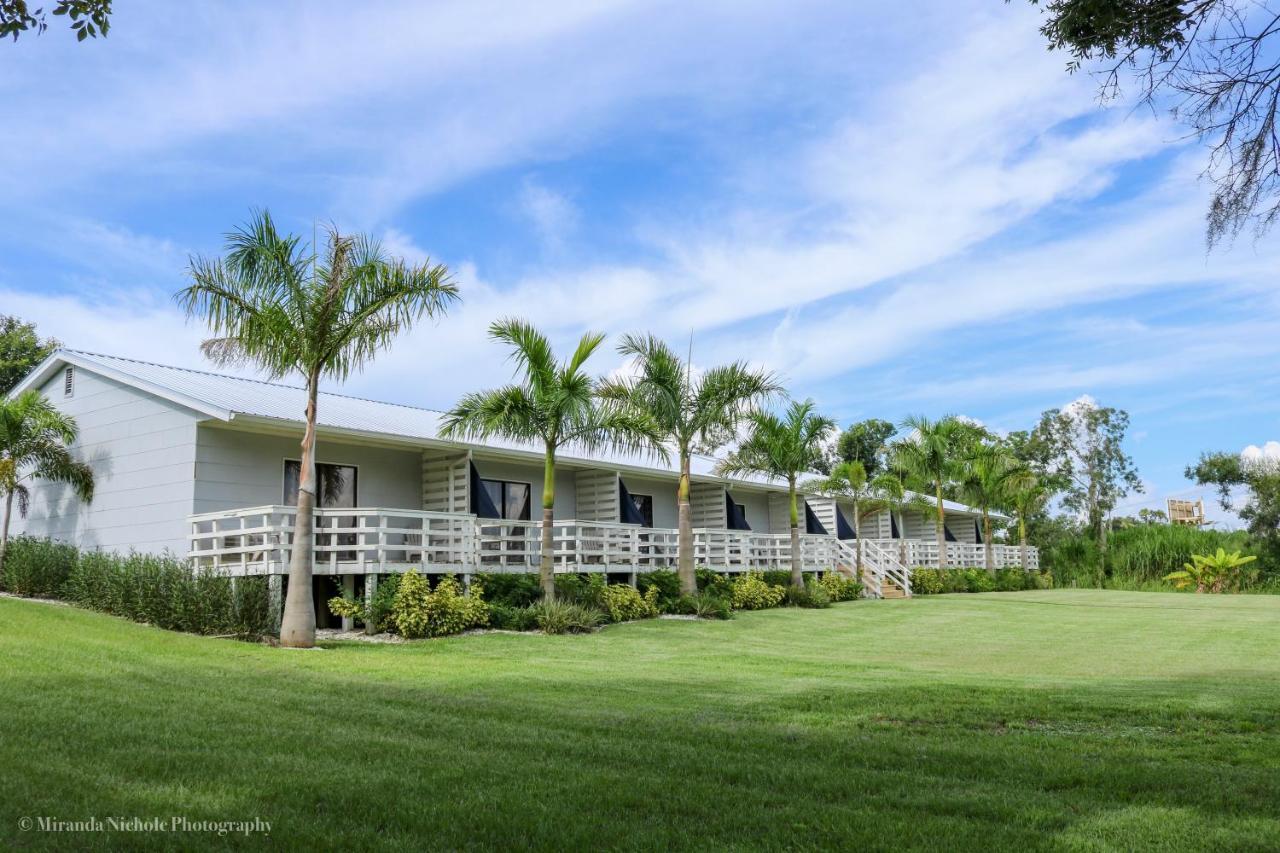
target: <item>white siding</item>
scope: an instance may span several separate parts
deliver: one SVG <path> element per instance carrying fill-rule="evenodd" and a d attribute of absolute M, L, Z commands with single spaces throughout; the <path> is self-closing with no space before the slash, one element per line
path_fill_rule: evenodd
<path fill-rule="evenodd" d="M 743 505 L 747 522 L 754 532 L 769 532 L 769 508 L 768 493 L 755 491 L 729 489 L 729 491 L 736 503 Z"/>
<path fill-rule="evenodd" d="M 693 528 L 723 529 L 727 528 L 727 519 L 725 489 L 721 486 L 714 484 L 693 482 L 690 488 L 690 499 L 692 523 Z"/>
<path fill-rule="evenodd" d="M 964 543 L 975 544 L 977 540 L 974 517 L 947 513 L 946 518 L 947 527 L 953 534 L 958 542 Z"/>
<path fill-rule="evenodd" d="M 790 506 L 789 493 L 770 493 L 768 497 L 768 525 L 767 532 L 777 534 L 790 532 Z M 801 514 L 799 520 L 803 526 L 802 508 L 797 502 L 797 509 Z M 763 527 L 754 529 L 764 532 Z"/>
<path fill-rule="evenodd" d="M 584 469 L 574 472 L 576 519 L 587 521 L 619 522 L 621 513 L 619 497 L 620 493 L 617 472 L 609 470 Z"/>
<path fill-rule="evenodd" d="M 422 465 L 422 508 L 428 511 L 470 513 L 470 452 L 444 454 L 424 454 Z"/>
<path fill-rule="evenodd" d="M 195 473 L 194 512 L 201 513 L 284 502 L 283 485 L 284 460 L 299 458 L 299 437 L 263 435 L 202 424 L 199 429 Z M 419 509 L 422 505 L 421 454 L 417 451 L 333 442 L 322 438 L 317 441 L 317 462 L 357 466 L 357 501 L 360 506 Z"/>
<path fill-rule="evenodd" d="M 837 536 L 836 511 L 836 503 L 834 499 L 820 496 L 804 496 L 803 498 L 830 536 Z M 801 519 L 802 530 L 804 527 L 804 519 Z"/>
<path fill-rule="evenodd" d="M 82 507 L 68 487 L 38 481 L 32 484 L 32 502 L 28 519 L 14 518 L 12 530 L 66 541 L 85 549 L 163 551 L 185 554 L 187 547 L 187 515 L 192 511 L 195 450 L 198 413 L 77 367 L 72 397 L 63 396 L 64 373 L 60 371 L 41 389 L 58 408 L 76 418 L 80 433 L 72 453 L 92 466 L 95 476 L 95 497 L 90 505 Z"/>

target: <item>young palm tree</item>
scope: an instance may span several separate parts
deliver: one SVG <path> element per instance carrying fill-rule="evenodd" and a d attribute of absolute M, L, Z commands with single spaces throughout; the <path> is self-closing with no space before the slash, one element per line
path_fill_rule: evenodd
<path fill-rule="evenodd" d="M 1047 486 L 1036 478 L 1032 472 L 1024 468 L 1024 477 L 1010 490 L 1009 503 L 1014 510 L 1018 520 L 1021 567 L 1025 569 L 1028 565 L 1027 520 L 1047 504 L 1051 494 Z"/>
<path fill-rule="evenodd" d="M 934 499 L 936 512 L 935 526 L 939 569 L 946 569 L 946 549 L 944 493 L 957 479 L 959 459 L 957 450 L 975 429 L 954 416 L 946 416 L 936 422 L 922 416 L 911 416 L 901 425 L 909 434 L 892 445 L 890 466 L 904 478 L 909 488 L 929 493 Z"/>
<path fill-rule="evenodd" d="M 793 402 L 783 418 L 769 412 L 751 412 L 747 418 L 750 428 L 747 438 L 716 467 L 720 476 L 751 474 L 786 480 L 788 487 L 791 546 L 791 582 L 793 587 L 804 588 L 801 555 L 797 490 L 797 481 L 800 476 L 815 469 L 824 457 L 823 442 L 836 426 L 832 419 L 815 414 L 813 401 Z"/>
<path fill-rule="evenodd" d="M 649 419 L 625 407 L 599 404 L 596 384 L 584 370 L 585 363 L 604 340 L 604 334 L 586 333 L 571 356 L 565 363 L 557 363 L 549 339 L 530 325 L 514 318 L 492 323 L 489 337 L 510 346 L 512 359 L 523 374 L 520 383 L 466 395 L 444 416 L 441 437 L 484 440 L 495 437 L 542 444 L 544 451 L 544 484 L 542 502 L 540 580 L 545 600 L 554 600 L 553 535 L 556 455 L 562 447 L 576 447 L 588 451 L 604 448 L 633 452 L 652 452 L 665 457 L 657 430 Z"/>
<path fill-rule="evenodd" d="M 880 511 L 893 511 L 903 497 L 901 481 L 895 476 L 885 473 L 872 478 L 868 476 L 862 461 L 855 460 L 838 463 L 827 478 L 808 482 L 803 490 L 811 490 L 850 500 L 854 508 L 854 536 L 860 542 L 862 536 L 861 521 Z M 862 547 L 856 548 L 856 570 L 860 577 L 862 572 Z"/>
<path fill-rule="evenodd" d="M 94 491 L 94 477 L 90 466 L 73 458 L 68 448 L 76 439 L 78 432 L 75 420 L 59 411 L 39 392 L 31 390 L 10 399 L 0 398 L 0 489 L 4 495 L 3 523 L 0 527 L 0 571 L 4 567 L 13 504 L 16 496 L 19 516 L 26 517 L 29 504 L 29 491 L 25 483 L 30 480 L 41 479 L 69 485 L 80 501 L 91 502 Z"/>
<path fill-rule="evenodd" d="M 997 444 L 979 443 L 961 463 L 959 474 L 959 485 L 961 493 L 969 504 L 980 509 L 982 518 L 984 546 L 984 565 L 987 570 L 995 572 L 990 514 L 991 510 L 1008 504 L 1013 493 L 1026 484 L 1031 475 L 1007 449 Z"/>
<path fill-rule="evenodd" d="M 695 594 L 697 590 L 694 562 L 690 491 L 690 459 L 695 448 L 710 453 L 725 443 L 751 406 L 768 396 L 781 391 L 781 387 L 769 373 L 750 369 L 740 362 L 713 368 L 694 377 L 691 367 L 663 342 L 651 336 L 627 335 L 618 347 L 619 353 L 635 358 L 638 375 L 601 383 L 600 394 L 605 400 L 625 405 L 653 422 L 665 441 L 676 449 L 679 458 L 678 509 L 678 572 L 682 594 Z"/>
<path fill-rule="evenodd" d="M 459 295 L 445 266 L 427 262 L 412 266 L 388 256 L 377 241 L 364 236 L 347 236 L 330 227 L 324 246 L 305 246 L 297 236 L 280 234 L 268 212 L 257 213 L 249 224 L 226 235 L 226 256 L 218 259 L 192 258 L 189 271 L 193 283 L 175 296 L 188 315 L 204 318 L 215 336 L 202 344 L 202 351 L 217 364 L 252 364 L 274 379 L 297 373 L 304 378 L 307 397 L 296 516 L 287 595 L 281 625 L 281 644 L 293 647 L 313 647 L 315 631 L 312 585 L 316 483 L 315 450 L 318 390 L 322 377 L 342 381 L 386 348 L 399 333 L 424 316 L 440 316 Z"/>

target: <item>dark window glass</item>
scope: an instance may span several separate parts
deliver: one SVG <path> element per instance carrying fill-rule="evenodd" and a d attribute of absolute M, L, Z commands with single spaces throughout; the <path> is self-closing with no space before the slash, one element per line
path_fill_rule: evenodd
<path fill-rule="evenodd" d="M 357 469 L 353 466 L 317 463 L 316 467 L 317 483 L 317 508 L 354 508 L 357 504 Z M 283 503 L 296 507 L 301 469 L 300 460 L 285 460 Z M 317 531 L 316 544 L 320 546 L 353 546 L 357 544 L 357 533 L 334 534 Z M 356 557 L 355 551 L 341 551 L 336 554 L 339 561 L 354 561 Z M 338 520 L 339 525 L 345 527 L 355 527 L 356 517 L 345 517 Z M 319 555 L 320 560 L 326 559 L 328 552 Z"/>
<path fill-rule="evenodd" d="M 491 480 L 481 480 L 482 484 L 489 496 L 504 518 L 510 520 L 531 520 L 531 485 L 527 483 L 511 482 Z"/>
<path fill-rule="evenodd" d="M 746 514 L 746 509 L 744 504 L 737 503 L 735 504 L 737 512 L 743 520 L 745 522 L 749 524 Z"/>
<path fill-rule="evenodd" d="M 336 507 L 343 508 L 354 508 L 357 504 L 357 469 L 353 466 L 337 465 L 325 463 L 317 463 L 317 507 L 322 508 Z M 300 478 L 301 464 L 299 460 L 285 460 L 283 503 L 290 506 L 296 506 Z"/>
<path fill-rule="evenodd" d="M 652 528 L 654 526 L 653 505 L 653 499 L 651 495 L 633 494 L 630 496 L 635 509 L 643 519 L 642 523 L 644 527 Z"/>

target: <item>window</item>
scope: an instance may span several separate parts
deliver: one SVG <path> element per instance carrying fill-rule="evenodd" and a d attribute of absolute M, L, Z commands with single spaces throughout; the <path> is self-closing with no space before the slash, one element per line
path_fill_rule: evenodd
<path fill-rule="evenodd" d="M 324 463 L 316 463 L 317 485 L 316 508 L 354 508 L 357 504 L 357 468 L 353 466 Z M 317 552 L 317 560 L 327 559 L 332 550 L 322 550 L 331 546 L 355 546 L 357 542 L 357 533 L 324 533 L 318 530 L 314 544 L 321 550 Z M 284 504 L 296 507 L 301 471 L 300 460 L 284 460 Z M 351 562 L 357 559 L 356 551 L 341 550 L 336 552 L 336 560 L 343 562 Z M 355 528 L 357 519 L 352 516 L 337 519 L 337 527 Z M 333 519 L 325 519 L 328 526 L 334 523 Z"/>
<path fill-rule="evenodd" d="M 531 484 L 526 483 L 482 479 L 481 483 L 494 505 L 501 514 L 501 518 L 511 520 L 531 520 Z"/>
<path fill-rule="evenodd" d="M 74 367 L 68 365 L 64 371 L 64 397 L 72 397 L 74 390 Z"/>
<path fill-rule="evenodd" d="M 654 526 L 653 505 L 653 499 L 651 495 L 633 494 L 630 497 L 636 511 L 643 518 L 642 525 L 650 529 Z"/>
<path fill-rule="evenodd" d="M 355 466 L 320 463 L 316 464 L 317 482 L 317 508 L 354 508 L 357 504 L 357 470 Z M 301 472 L 301 464 L 299 460 L 285 460 L 284 476 L 283 503 L 290 506 L 296 506 Z"/>

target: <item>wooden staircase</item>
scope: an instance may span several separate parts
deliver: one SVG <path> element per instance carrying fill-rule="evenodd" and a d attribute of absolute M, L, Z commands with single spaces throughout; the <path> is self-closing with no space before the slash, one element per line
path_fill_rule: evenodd
<path fill-rule="evenodd" d="M 847 542 L 840 541 L 839 546 L 844 555 L 846 565 L 836 565 L 837 570 L 850 577 L 856 576 L 853 568 L 857 554 L 855 548 L 860 547 L 864 549 L 863 560 L 864 570 L 862 580 L 866 597 L 873 598 L 911 598 L 909 570 L 898 561 L 897 555 L 877 545 L 866 543 L 851 545 Z"/>
<path fill-rule="evenodd" d="M 888 579 L 881 581 L 881 593 L 880 597 L 883 599 L 894 599 L 907 598 L 908 596 L 900 585 Z"/>

